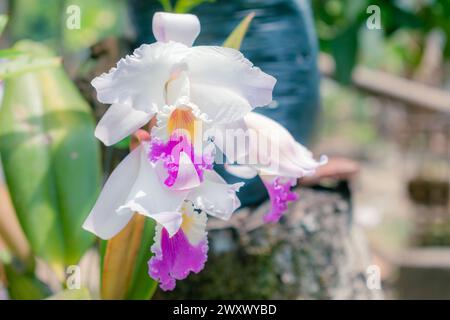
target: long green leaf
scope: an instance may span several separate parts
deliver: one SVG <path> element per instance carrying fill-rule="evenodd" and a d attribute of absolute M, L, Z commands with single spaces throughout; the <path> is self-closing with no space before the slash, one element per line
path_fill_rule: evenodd
<path fill-rule="evenodd" d="M 46 297 L 51 294 L 50 290 L 44 283 L 37 279 L 34 273 L 26 270 L 23 265 L 17 264 L 13 261 L 9 261 L 11 262 L 3 263 L 7 280 L 7 288 L 10 299 L 17 300 L 33 300 L 42 299 Z"/>
<path fill-rule="evenodd" d="M 8 22 L 8 16 L 3 14 L 1 15 L 0 16 L 0 35 L 2 34 Z"/>
<path fill-rule="evenodd" d="M 144 228 L 141 239 L 141 241 L 136 258 L 135 267 L 133 272 L 133 276 L 129 285 L 126 299 L 139 300 L 147 300 L 152 297 L 157 287 L 157 282 L 150 278 L 148 274 L 148 262 L 152 256 L 150 249 L 153 243 L 155 224 L 154 220 L 150 219 L 145 219 Z"/>
<path fill-rule="evenodd" d="M 224 47 L 227 47 L 239 50 L 242 42 L 245 36 L 251 22 L 254 16 L 254 12 L 251 12 L 245 17 L 226 39 L 223 44 Z"/>
<path fill-rule="evenodd" d="M 162 6 L 164 11 L 168 12 L 172 12 L 173 10 L 173 8 L 170 0 L 159 0 L 159 2 L 160 2 Z"/>
<path fill-rule="evenodd" d="M 147 262 L 151 256 L 150 247 L 153 242 L 154 222 L 150 219 L 146 218 L 142 215 L 136 214 L 125 228 L 117 235 L 108 241 L 103 251 L 102 266 L 102 272 L 101 295 L 103 299 L 149 299 L 156 288 L 156 282 L 151 279 L 148 275 L 147 268 Z"/>
<path fill-rule="evenodd" d="M 357 60 L 358 44 L 357 38 L 358 34 L 359 26 L 357 23 L 353 23 L 349 27 L 339 34 L 330 42 L 331 52 L 335 60 L 336 64 L 336 79 L 343 84 L 350 84 L 351 80 L 352 72 Z"/>
<path fill-rule="evenodd" d="M 21 55 L 14 59 L 5 61 L 0 64 L 0 80 L 2 80 L 13 77 L 16 77 L 26 73 L 36 71 L 40 69 L 50 68 L 58 66 L 61 64 L 61 59 L 57 57 L 41 57 L 37 58 L 26 55 Z"/>
<path fill-rule="evenodd" d="M 196 7 L 204 3 L 208 3 L 207 2 L 211 3 L 215 1 L 216 0 L 178 0 L 175 6 L 174 11 L 174 12 L 179 13 L 185 13 L 189 12 Z"/>
<path fill-rule="evenodd" d="M 1 50 L 0 51 L 0 57 L 1 59 L 14 58 L 24 54 L 24 53 L 18 50 L 10 49 L 3 49 Z"/>
<path fill-rule="evenodd" d="M 5 83 L 3 104 L 0 110 L 0 152 L 6 179 L 17 215 L 34 253 L 43 258 L 53 265 L 61 267 L 65 264 L 75 264 L 92 243 L 94 237 L 80 227 L 94 202 L 99 188 L 100 169 L 99 164 L 100 160 L 98 144 L 93 135 L 94 121 L 90 108 L 61 67 L 48 69 L 41 69 L 37 72 L 28 73 L 7 79 Z M 14 48 L 40 57 L 51 58 L 51 54 L 44 46 L 30 42 L 21 42 Z"/>
<path fill-rule="evenodd" d="M 31 254 L 30 246 L 20 226 L 8 192 L 3 184 L 0 181 L 0 240 L 3 240 L 6 247 L 26 265 L 31 271 L 34 267 L 34 259 Z"/>

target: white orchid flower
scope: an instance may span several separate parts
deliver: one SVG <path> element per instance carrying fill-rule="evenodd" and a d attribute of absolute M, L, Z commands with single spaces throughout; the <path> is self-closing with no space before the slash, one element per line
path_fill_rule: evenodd
<path fill-rule="evenodd" d="M 198 152 L 192 145 L 195 138 L 202 135 L 201 123 L 206 123 L 210 126 L 236 121 L 256 107 L 266 105 L 272 101 L 272 91 L 276 80 L 255 67 L 238 50 L 213 46 L 190 47 L 200 32 L 200 23 L 196 16 L 189 14 L 174 14 L 158 12 L 153 17 L 153 32 L 158 42 L 149 45 L 144 44 L 131 55 L 120 60 L 115 68 L 93 80 L 92 85 L 96 88 L 98 100 L 111 105 L 97 126 L 95 133 L 97 137 L 107 145 L 114 144 L 134 132 L 147 123 L 156 115 L 157 124 L 152 130 L 153 144 L 165 153 L 155 154 L 151 161 L 163 160 L 166 172 L 160 171 L 161 178 L 165 180 L 166 185 L 175 190 L 197 187 L 203 180 L 203 170 L 211 168 L 204 158 L 212 158 L 213 147 L 206 145 L 207 154 Z M 183 151 L 189 150 L 191 157 L 184 157 L 187 162 L 191 161 L 196 170 L 189 181 L 190 185 L 184 185 L 177 182 L 178 171 L 170 171 L 173 166 L 178 167 L 179 156 L 174 154 L 175 160 L 167 157 L 167 150 L 175 151 L 172 139 L 181 144 Z"/>
<path fill-rule="evenodd" d="M 253 108 L 269 104 L 272 100 L 272 91 L 276 80 L 255 67 L 238 50 L 209 46 L 191 46 L 201 30 L 197 16 L 186 14 L 156 13 L 153 18 L 153 32 L 158 42 L 135 49 L 133 54 L 120 60 L 116 67 L 92 81 L 99 101 L 111 105 L 97 126 L 95 136 L 107 145 L 112 145 L 138 130 L 155 117 L 157 121 L 149 140 L 145 139 L 120 163 L 107 180 L 83 227 L 103 239 L 110 239 L 126 226 L 134 214 L 141 214 L 157 221 L 154 243 L 151 249 L 154 255 L 149 262 L 149 275 L 159 281 L 162 289 L 171 291 L 175 286 L 175 281 L 183 279 L 191 272 L 200 272 L 207 258 L 206 213 L 225 220 L 241 205 L 236 193 L 244 183 L 228 184 L 213 170 L 215 144 L 220 145 L 222 135 L 204 135 L 204 129 L 247 129 L 254 131 L 268 140 L 271 148 L 278 153 L 265 152 L 253 137 L 243 152 L 232 155 L 226 148 L 221 148 L 228 158 L 242 165 L 247 155 L 256 154 L 258 160 L 239 167 L 229 166 L 230 171 L 242 170 L 263 176 L 273 204 L 272 212 L 266 218 L 267 222 L 278 220 L 290 200 L 295 199 L 290 189 L 296 179 L 311 173 L 326 160 L 315 161 L 308 150 L 296 142 L 286 129 L 270 119 L 252 112 Z M 201 150 L 195 142 L 199 134 Z"/>
<path fill-rule="evenodd" d="M 287 202 L 297 200 L 297 194 L 291 191 L 291 187 L 296 185 L 297 179 L 314 174 L 316 169 L 327 162 L 327 157 L 323 156 L 317 162 L 310 151 L 294 139 L 288 130 L 272 119 L 254 112 L 250 112 L 240 121 L 220 127 L 221 132 L 220 136 L 226 136 L 225 130 L 241 130 L 248 134 L 248 148 L 244 148 L 244 152 L 237 152 L 235 148 L 228 150 L 226 145 L 217 144 L 230 161 L 238 165 L 225 165 L 227 171 L 236 176 L 249 179 L 259 174 L 268 192 L 271 203 L 271 211 L 263 218 L 267 222 L 277 222 L 287 209 Z"/>
<path fill-rule="evenodd" d="M 199 154 L 192 144 L 198 122 L 207 122 L 210 126 L 236 121 L 256 107 L 270 103 L 276 80 L 251 64 L 239 51 L 227 48 L 206 46 L 190 47 L 201 30 L 197 16 L 160 13 L 155 13 L 153 20 L 153 31 L 157 42 L 149 45 L 144 44 L 131 55 L 120 60 L 115 68 L 93 80 L 92 84 L 97 91 L 97 100 L 111 105 L 97 126 L 94 135 L 107 145 L 112 145 L 138 130 L 156 116 L 158 126 L 152 130 L 152 140 L 144 141 L 123 160 L 110 176 L 83 227 L 104 239 L 109 239 L 125 227 L 134 214 L 142 214 L 158 222 L 153 251 L 155 255 L 149 263 L 149 274 L 160 282 L 161 287 L 166 290 L 175 288 L 175 280 L 184 279 L 189 273 L 201 270 L 206 259 L 206 213 L 226 220 L 240 205 L 236 193 L 243 183 L 229 185 L 212 170 L 213 160 L 213 146 L 209 143 Z"/>
<path fill-rule="evenodd" d="M 243 183 L 229 185 L 214 171 L 210 170 L 205 173 L 205 178 L 202 184 L 197 188 L 181 190 L 171 190 L 159 179 L 157 167 L 159 163 L 154 163 L 149 159 L 150 149 L 149 142 L 142 142 L 140 146 L 131 152 L 115 169 L 107 180 L 97 201 L 83 225 L 85 229 L 104 239 L 110 239 L 126 226 L 133 214 L 137 213 L 152 218 L 164 227 L 170 236 L 174 235 L 183 223 L 181 209 L 186 201 L 192 202 L 195 208 L 222 219 L 228 219 L 240 204 L 236 194 Z M 189 172 L 193 170 L 186 161 L 180 160 L 180 175 L 190 180 Z"/>
<path fill-rule="evenodd" d="M 164 290 L 172 290 L 175 288 L 176 280 L 181 280 L 187 277 L 190 272 L 197 273 L 202 270 L 207 259 L 208 244 L 206 227 L 207 218 L 205 212 L 195 212 L 193 204 L 187 203 L 182 207 L 183 221 L 181 228 L 175 235 L 171 237 L 167 230 L 160 225 L 156 227 L 154 241 L 151 250 L 155 255 L 148 261 L 149 274 L 152 278 L 160 281 L 160 287 Z"/>
<path fill-rule="evenodd" d="M 149 275 L 160 282 L 161 289 L 172 290 L 175 286 L 175 280 L 184 279 L 191 272 L 198 272 L 202 269 L 207 258 L 206 219 L 206 213 L 222 219 L 229 219 L 232 213 L 241 205 L 236 193 L 244 183 L 228 184 L 213 170 L 205 171 L 202 184 L 194 188 L 188 188 L 181 190 L 172 190 L 158 177 L 158 166 L 162 165 L 161 160 L 154 163 L 151 159 L 151 147 L 149 141 L 142 141 L 116 168 L 109 177 L 96 203 L 82 227 L 103 239 L 110 239 L 126 226 L 134 214 L 140 214 L 154 219 L 157 223 L 154 244 L 151 249 L 155 254 L 149 262 Z M 186 186 L 192 183 L 192 174 L 195 170 L 190 161 L 182 160 L 188 155 L 182 151 L 178 169 L 181 183 Z"/>
<path fill-rule="evenodd" d="M 190 47 L 200 32 L 198 17 L 188 14 L 181 15 L 158 12 L 153 17 L 153 30 L 157 42 L 149 45 L 144 44 L 131 55 L 119 61 L 115 68 L 91 81 L 97 91 L 98 101 L 112 104 L 97 126 L 95 135 L 107 145 L 114 144 L 142 127 L 156 114 L 160 114 L 159 123 L 166 135 L 155 129 L 155 138 L 147 148 L 150 155 L 145 154 L 143 145 L 140 149 L 141 156 L 134 150 L 112 174 L 85 224 L 86 228 L 103 238 L 110 238 L 124 227 L 131 217 L 133 210 L 151 217 L 164 225 L 171 234 L 175 233 L 180 224 L 180 215 L 176 210 L 190 189 L 197 187 L 208 192 L 208 180 L 200 187 L 204 169 L 212 169 L 211 148 L 197 161 L 191 142 L 183 137 L 176 141 L 158 140 L 158 137 L 166 138 L 179 129 L 191 129 L 195 121 L 207 118 L 218 123 L 234 121 L 255 107 L 269 103 L 272 98 L 272 90 L 276 80 L 255 67 L 237 51 L 229 48 L 203 46 Z M 213 206 L 214 202 L 197 195 L 198 204 Z M 123 194 L 125 199 L 115 196 L 117 179 Z M 165 185 L 171 187 L 170 191 L 159 182 L 163 179 Z M 218 182 L 214 182 L 223 189 L 224 181 Z M 157 206 L 152 202 L 151 198 L 158 199 Z"/>
<path fill-rule="evenodd" d="M 215 46 L 191 46 L 200 31 L 200 22 L 194 14 L 176 14 L 157 12 L 153 18 L 153 31 L 157 42 L 140 46 L 133 54 L 120 60 L 115 68 L 93 80 L 92 85 L 96 88 L 98 100 L 103 103 L 112 104 L 97 126 L 95 135 L 107 145 L 111 145 L 131 134 L 147 123 L 154 115 L 163 111 L 164 106 L 171 106 L 170 112 L 165 119 L 174 122 L 199 120 L 220 123 L 226 123 L 238 120 L 255 107 L 267 105 L 272 101 L 272 91 L 276 81 L 272 76 L 266 74 L 256 67 L 237 50 Z M 171 124 L 159 122 L 159 126 L 171 128 Z M 192 123 L 185 123 L 186 127 Z M 198 119 L 199 114 L 202 118 Z"/>

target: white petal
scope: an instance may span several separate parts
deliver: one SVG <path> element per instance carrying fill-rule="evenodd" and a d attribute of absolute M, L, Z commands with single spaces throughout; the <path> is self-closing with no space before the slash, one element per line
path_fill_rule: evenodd
<path fill-rule="evenodd" d="M 175 182 L 170 189 L 173 190 L 186 190 L 194 188 L 200 185 L 200 180 L 195 168 L 195 167 L 190 158 L 185 152 L 180 152 L 179 167 L 177 177 Z"/>
<path fill-rule="evenodd" d="M 98 124 L 95 131 L 95 136 L 107 146 L 113 145 L 136 131 L 150 121 L 154 113 L 149 113 L 135 109 L 131 106 L 127 104 L 113 104 L 108 109 Z"/>
<path fill-rule="evenodd" d="M 211 125 L 207 124 L 208 128 L 205 130 L 204 137 L 209 138 L 209 137 L 213 138 L 214 143 L 217 147 L 226 157 L 226 161 L 231 164 L 236 163 L 240 159 L 246 159 L 248 154 L 248 142 L 249 144 L 248 130 L 247 126 L 243 118 L 237 121 L 224 124 L 213 124 Z"/>
<path fill-rule="evenodd" d="M 179 210 L 188 192 L 171 190 L 164 185 L 157 175 L 155 166 L 148 160 L 147 156 L 148 146 L 144 144 L 140 155 L 141 159 L 140 163 L 139 172 L 125 204 L 117 209 L 118 213 L 122 214 L 122 212 L 135 211 L 146 216 L 153 218 L 162 224 L 169 231 L 176 232 L 180 226 L 181 220 L 176 217 L 180 215 Z M 172 215 L 165 220 L 160 217 L 164 214 Z"/>
<path fill-rule="evenodd" d="M 175 182 L 169 189 L 175 191 L 180 190 L 180 191 L 194 188 L 200 185 L 200 179 L 192 162 L 189 156 L 184 152 L 180 152 L 179 166 L 178 171 Z M 167 168 L 164 167 L 163 161 L 158 161 L 155 166 L 157 174 L 160 180 L 161 181 L 165 181 L 168 176 Z"/>
<path fill-rule="evenodd" d="M 119 61 L 116 68 L 112 68 L 109 72 L 93 79 L 92 84 L 97 91 L 97 97 L 100 102 L 112 104 L 116 103 L 132 105 L 136 109 L 148 112 L 157 112 L 159 108 L 165 104 L 165 86 L 173 74 L 178 74 L 185 64 L 179 63 L 187 52 L 187 47 L 182 44 L 173 42 L 165 43 L 158 42 L 149 45 L 145 44 L 135 50 L 133 54 L 125 57 Z"/>
<path fill-rule="evenodd" d="M 254 178 L 258 174 L 257 170 L 256 170 L 250 166 L 242 165 L 231 165 L 225 164 L 225 170 L 231 174 L 237 177 L 239 177 L 245 179 L 250 179 Z"/>
<path fill-rule="evenodd" d="M 179 14 L 160 12 L 155 12 L 152 23 L 153 33 L 157 41 L 163 42 L 174 41 L 182 43 L 191 47 L 200 32 L 200 22 L 196 15 L 188 14 Z"/>
<path fill-rule="evenodd" d="M 199 106 L 203 112 L 207 115 L 209 120 L 214 121 L 214 124 L 219 124 L 232 122 L 240 119 L 253 109 L 252 108 L 248 101 L 241 95 L 232 89 L 229 88 L 206 84 L 200 84 L 196 83 L 191 85 L 190 98 L 192 102 Z"/>
<path fill-rule="evenodd" d="M 287 130 L 275 121 L 258 113 L 251 112 L 245 117 L 245 121 L 249 129 L 257 133 L 256 135 L 250 135 L 249 159 L 247 159 L 254 168 L 260 170 L 260 174 L 299 178 L 304 176 L 313 174 L 318 167 L 326 163 L 327 159 L 323 156 L 318 162 L 314 159 L 311 152 L 295 140 Z M 252 163 L 254 159 L 256 162 Z"/>
<path fill-rule="evenodd" d="M 162 141 L 167 141 L 170 137 L 170 135 L 168 131 L 167 125 L 171 114 L 176 107 L 171 105 L 165 105 L 156 115 L 156 125 L 151 128 L 151 137 L 159 139 Z"/>
<path fill-rule="evenodd" d="M 181 228 L 187 237 L 190 244 L 195 246 L 199 244 L 201 241 L 205 241 L 207 235 L 206 228 L 207 222 L 207 218 L 206 214 L 202 211 L 200 212 L 194 211 L 194 207 L 187 201 L 183 207 L 183 223 Z"/>
<path fill-rule="evenodd" d="M 125 227 L 133 215 L 133 212 L 129 210 L 119 215 L 115 210 L 126 201 L 130 190 L 138 175 L 141 153 L 140 147 L 138 147 L 127 156 L 116 168 L 109 177 L 104 186 L 97 201 L 83 225 L 83 228 L 95 234 L 103 239 L 109 239 L 118 233 L 121 229 Z"/>
<path fill-rule="evenodd" d="M 276 79 L 257 68 L 238 51 L 233 49 L 220 47 L 208 46 L 198 46 L 190 49 L 188 54 L 185 60 L 189 69 L 189 76 L 191 84 L 191 101 L 199 106 L 206 113 L 210 112 L 213 119 L 215 115 L 223 116 L 228 115 L 228 119 L 223 119 L 223 121 L 235 121 L 241 115 L 243 115 L 253 107 L 268 105 L 272 100 L 272 92 Z M 232 109 L 225 112 L 219 109 L 224 107 Z"/>
<path fill-rule="evenodd" d="M 191 200 L 196 208 L 203 210 L 209 214 L 224 220 L 228 220 L 233 212 L 241 205 L 236 193 L 244 183 L 227 184 L 215 171 L 207 171 L 205 174 L 205 179 L 200 186 L 192 190 L 187 197 L 188 200 Z"/>
<path fill-rule="evenodd" d="M 190 85 L 188 76 L 186 71 L 181 71 L 176 77 L 169 81 L 166 86 L 167 90 L 166 103 L 170 105 L 178 106 L 184 104 L 189 103 L 190 89 Z"/>
<path fill-rule="evenodd" d="M 151 218 L 152 218 L 158 223 L 165 227 L 170 236 L 172 236 L 178 231 L 181 226 L 182 222 L 182 215 L 180 212 L 177 211 L 173 212 L 164 212 L 147 215 Z"/>

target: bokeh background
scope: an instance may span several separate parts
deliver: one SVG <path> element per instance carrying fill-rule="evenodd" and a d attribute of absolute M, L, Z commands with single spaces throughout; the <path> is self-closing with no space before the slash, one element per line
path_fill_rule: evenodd
<path fill-rule="evenodd" d="M 317 66 L 320 73 L 320 105 L 304 112 L 304 126 L 299 119 L 299 140 L 309 144 L 315 154 L 326 154 L 332 158 L 338 158 L 357 169 L 345 174 L 351 193 L 351 226 L 361 232 L 370 264 L 380 267 L 383 291 L 375 296 L 388 299 L 407 298 L 450 298 L 450 2 L 446 0 L 404 0 L 392 1 L 310 0 L 309 4 L 318 45 Z M 106 108 L 97 102 L 88 82 L 96 75 L 107 70 L 139 43 L 153 40 L 146 37 L 145 26 L 151 27 L 151 20 L 140 20 L 135 7 L 146 1 L 95 0 L 0 0 L 0 12 L 9 15 L 9 22 L 0 40 L 0 48 L 9 48 L 19 40 L 30 39 L 53 50 L 62 60 L 64 69 L 77 94 L 75 98 L 68 94 L 65 99 L 82 99 L 95 118 L 87 119 L 86 135 Z M 57 267 L 39 254 L 30 242 L 30 227 L 24 226 L 23 208 L 16 208 L 22 198 L 13 196 L 14 187 L 9 186 L 9 195 L 3 173 L 0 177 L 4 192 L 0 200 L 0 220 L 8 220 L 6 211 L 11 212 L 8 197 L 12 197 L 25 236 L 17 225 L 0 228 L 1 280 L 2 298 L 43 298 L 64 288 L 64 267 L 83 256 L 84 262 L 92 271 L 84 281 L 91 291 L 90 296 L 99 297 L 98 270 L 103 261 L 96 252 L 104 250 L 104 244 L 96 245 L 91 238 L 83 239 L 86 244 L 72 260 L 68 258 Z M 192 11 L 212 25 L 218 21 L 228 20 L 233 22 L 215 25 L 224 35 L 229 34 L 239 21 L 252 11 L 256 14 L 247 34 L 249 43 L 244 42 L 242 48 L 245 55 L 262 33 L 287 28 L 284 19 L 295 19 L 292 9 L 302 5 L 304 1 L 221 1 L 178 1 L 177 11 Z M 91 168 L 90 180 L 82 182 L 93 187 L 92 195 L 77 199 L 86 203 L 78 207 L 82 211 L 91 205 L 102 180 L 127 152 L 128 140 L 110 148 L 100 150 L 100 145 L 94 145 L 87 158 L 98 162 L 93 170 L 90 160 L 82 164 Z M 260 53 L 275 51 L 305 59 L 291 44 L 300 41 L 292 27 L 286 32 L 281 32 L 279 42 L 259 48 Z M 68 15 L 67 8 L 76 4 L 81 10 L 81 29 L 66 28 Z M 381 29 L 368 29 L 367 20 L 373 14 L 366 9 L 375 4 L 380 11 Z M 148 0 L 148 10 L 167 9 L 167 1 Z M 228 6 L 232 11 L 235 5 L 240 11 L 228 18 L 218 6 Z M 219 44 L 224 40 L 211 33 L 200 40 Z M 15 94 L 23 97 L 32 95 L 25 87 L 19 87 Z M 30 252 L 40 257 L 38 263 L 19 263 L 30 259 Z M 9 138 L 4 133 L 0 138 L 0 145 L 9 145 Z M 290 69 L 286 62 L 268 67 Z M 340 296 L 313 296 L 306 297 L 335 298 Z M 21 283 L 11 291 L 12 282 Z M 324 178 L 322 185 L 333 183 Z M 38 229 L 40 220 L 32 222 Z M 37 293 L 23 296 L 24 291 Z M 101 248 L 87 250 L 93 245 Z"/>

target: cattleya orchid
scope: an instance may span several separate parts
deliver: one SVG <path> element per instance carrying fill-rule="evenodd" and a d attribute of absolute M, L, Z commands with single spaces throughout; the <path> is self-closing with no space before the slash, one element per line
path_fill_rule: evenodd
<path fill-rule="evenodd" d="M 248 179 L 259 175 L 261 178 L 268 192 L 271 204 L 271 209 L 269 213 L 264 216 L 265 222 L 278 222 L 282 215 L 287 209 L 288 202 L 297 200 L 297 194 L 291 191 L 291 187 L 295 186 L 298 178 L 312 175 L 318 167 L 326 163 L 328 159 L 323 155 L 319 161 L 314 160 L 312 153 L 294 139 L 290 133 L 283 127 L 275 121 L 260 114 L 251 112 L 244 117 L 243 121 L 239 121 L 228 125 L 235 130 L 250 131 L 259 133 L 256 135 L 249 135 L 248 148 L 244 153 L 233 153 L 233 149 L 230 155 L 225 147 L 223 150 L 226 156 L 239 165 L 226 165 L 227 171 L 236 176 Z M 248 155 L 254 155 L 257 161 L 249 164 Z M 261 141 L 265 141 L 265 148 L 261 148 Z"/>
<path fill-rule="evenodd" d="M 158 42 L 143 45 L 117 63 L 117 67 L 92 80 L 99 101 L 111 105 L 96 127 L 95 136 L 109 146 L 136 132 L 155 118 L 156 124 L 148 135 L 112 172 L 83 227 L 103 239 L 110 239 L 125 227 L 135 213 L 154 219 L 157 223 L 152 250 L 154 255 L 149 262 L 149 275 L 160 282 L 162 290 L 174 290 L 176 280 L 185 279 L 189 273 L 202 270 L 207 259 L 208 242 L 206 228 L 207 214 L 227 220 L 240 205 L 236 194 L 243 183 L 227 184 L 213 169 L 216 147 L 221 150 L 232 163 L 236 161 L 240 164 L 241 155 L 232 155 L 221 143 L 221 132 L 238 128 L 255 131 L 258 137 L 268 126 L 273 132 L 268 136 L 281 136 L 280 157 L 269 158 L 270 165 L 254 163 L 248 166 L 230 166 L 230 170 L 248 170 L 271 178 L 267 184 L 273 208 L 266 221 L 276 221 L 287 208 L 287 201 L 294 199 L 290 187 L 296 179 L 313 172 L 324 161 L 316 162 L 308 151 L 294 140 L 286 130 L 275 122 L 251 111 L 256 107 L 264 106 L 272 102 L 272 90 L 277 80 L 256 67 L 237 50 L 213 46 L 191 46 L 201 30 L 197 16 L 189 14 L 156 13 L 153 18 L 153 32 Z M 244 153 L 255 153 L 260 157 L 268 156 L 260 150 L 256 141 L 250 140 L 249 148 Z"/>

